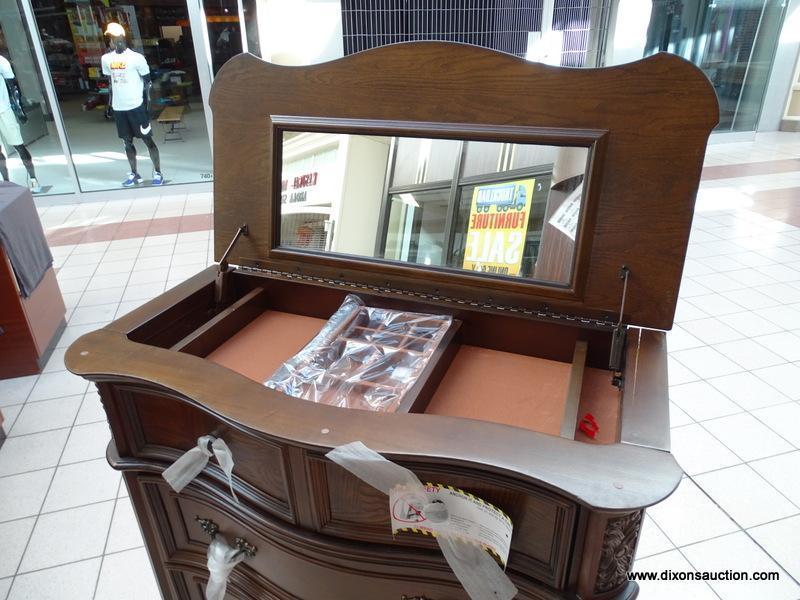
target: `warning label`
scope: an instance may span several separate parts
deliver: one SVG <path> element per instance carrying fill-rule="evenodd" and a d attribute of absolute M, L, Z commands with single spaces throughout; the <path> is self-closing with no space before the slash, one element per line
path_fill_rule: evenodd
<path fill-rule="evenodd" d="M 442 535 L 457 537 L 479 544 L 497 557 L 503 567 L 506 563 L 510 548 L 513 527 L 510 518 L 498 508 L 462 490 L 448 486 L 428 483 L 424 487 L 398 486 L 391 490 L 389 497 L 392 529 L 394 533 L 405 531 L 435 536 Z"/>

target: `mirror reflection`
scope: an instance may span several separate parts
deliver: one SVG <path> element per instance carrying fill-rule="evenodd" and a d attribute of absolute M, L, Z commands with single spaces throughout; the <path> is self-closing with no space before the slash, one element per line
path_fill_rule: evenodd
<path fill-rule="evenodd" d="M 566 286 L 571 280 L 576 235 L 583 204 L 583 185 L 590 150 L 585 147 L 564 147 L 528 144 L 284 131 L 282 147 L 280 247 L 373 258 L 501 276 L 525 278 Z"/>

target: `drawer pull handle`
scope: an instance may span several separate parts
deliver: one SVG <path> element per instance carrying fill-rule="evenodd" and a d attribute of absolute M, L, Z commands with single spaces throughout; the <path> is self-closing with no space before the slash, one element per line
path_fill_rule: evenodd
<path fill-rule="evenodd" d="M 400 600 L 429 600 L 424 596 L 410 596 L 402 595 Z"/>
<path fill-rule="evenodd" d="M 195 519 L 198 523 L 203 531 L 213 539 L 217 534 L 219 529 L 218 525 L 209 519 L 203 519 L 196 515 Z"/>
<path fill-rule="evenodd" d="M 234 546 L 237 550 L 235 556 L 242 554 L 250 559 L 255 556 L 257 552 L 257 547 L 240 537 L 236 537 L 234 540 Z M 203 531 L 213 539 L 216 537 L 219 531 L 219 526 L 210 519 L 201 518 L 195 515 L 195 519 L 198 523 Z"/>

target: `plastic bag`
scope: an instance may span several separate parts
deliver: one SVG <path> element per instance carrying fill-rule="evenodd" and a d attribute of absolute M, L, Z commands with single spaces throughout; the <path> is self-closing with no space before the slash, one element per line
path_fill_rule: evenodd
<path fill-rule="evenodd" d="M 207 552 L 207 566 L 209 570 L 209 579 L 206 588 L 206 600 L 224 600 L 229 575 L 238 563 L 245 559 L 245 554 L 229 545 L 224 537 L 220 535 L 216 535 L 209 545 Z"/>
<path fill-rule="evenodd" d="M 196 447 L 191 449 L 181 456 L 169 467 L 162 472 L 162 476 L 175 491 L 180 493 L 182 489 L 197 477 L 207 464 L 209 459 L 213 454 L 227 477 L 233 499 L 238 502 L 233 486 L 232 475 L 234 463 L 231 451 L 223 439 L 209 435 L 198 438 Z"/>
<path fill-rule="evenodd" d="M 357 296 L 350 294 L 313 340 L 297 354 L 286 362 L 265 382 L 266 386 L 295 397 L 336 406 L 388 412 L 394 411 L 420 375 L 451 324 L 452 318 L 446 315 L 434 315 L 368 307 Z"/>

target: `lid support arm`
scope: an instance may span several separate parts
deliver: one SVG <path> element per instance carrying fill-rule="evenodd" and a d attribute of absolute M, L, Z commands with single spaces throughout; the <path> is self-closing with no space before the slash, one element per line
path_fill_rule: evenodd
<path fill-rule="evenodd" d="M 228 258 L 236 244 L 242 235 L 249 236 L 249 231 L 247 223 L 243 223 L 237 230 L 229 245 L 223 254 L 218 265 L 218 270 L 215 285 L 215 306 L 218 311 L 225 304 L 228 294 L 230 267 L 229 269 Z"/>
<path fill-rule="evenodd" d="M 623 318 L 626 300 L 628 281 L 630 273 L 630 268 L 625 265 L 620 268 L 619 277 L 623 281 L 623 285 L 618 322 L 613 330 L 609 363 L 609 368 L 619 374 L 614 377 L 614 384 L 621 388 L 622 386 L 622 376 L 619 375 L 622 365 L 622 360 L 627 328 L 623 323 Z"/>

